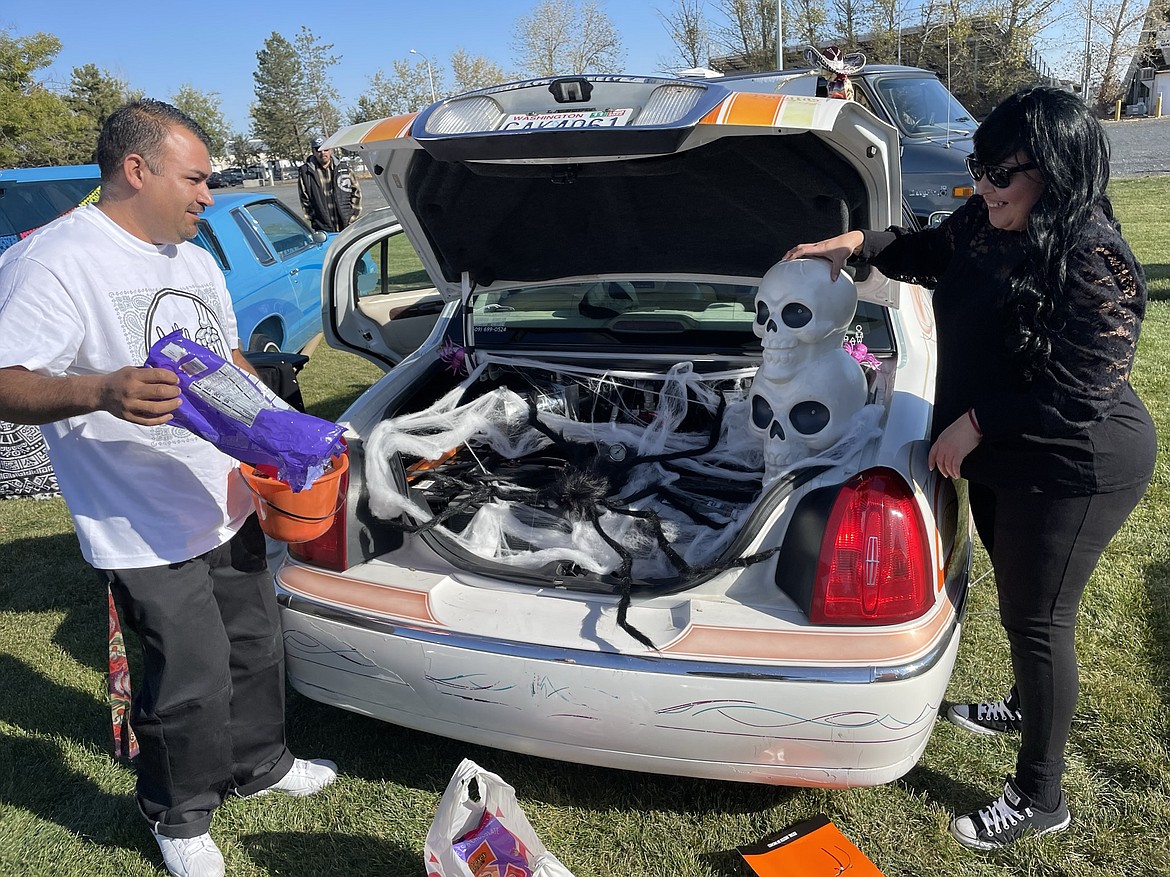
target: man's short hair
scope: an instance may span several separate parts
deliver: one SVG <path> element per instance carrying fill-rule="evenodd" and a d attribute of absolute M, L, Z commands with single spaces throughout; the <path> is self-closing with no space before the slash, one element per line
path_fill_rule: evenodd
<path fill-rule="evenodd" d="M 199 138 L 210 151 L 211 147 L 210 138 L 200 125 L 184 112 L 167 103 L 152 99 L 143 99 L 130 102 L 118 108 L 106 120 L 99 135 L 95 154 L 103 183 L 111 180 L 128 154 L 137 153 L 143 157 L 149 169 L 156 174 L 161 172 L 162 147 L 172 127 L 181 126 Z"/>

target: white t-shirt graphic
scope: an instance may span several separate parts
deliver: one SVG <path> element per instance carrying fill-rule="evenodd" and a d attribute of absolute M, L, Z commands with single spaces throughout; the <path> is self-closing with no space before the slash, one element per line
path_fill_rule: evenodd
<path fill-rule="evenodd" d="M 17 365 L 48 376 L 101 374 L 144 363 L 149 345 L 177 329 L 230 361 L 238 330 L 223 276 L 211 256 L 193 243 L 153 246 L 129 234 L 94 206 L 85 206 L 48 225 L 0 255 L 0 367 Z M 101 411 L 41 426 L 86 559 L 99 569 L 148 567 L 188 560 L 227 541 L 252 509 L 250 498 L 232 460 L 207 442 L 176 426 L 140 427 Z"/>

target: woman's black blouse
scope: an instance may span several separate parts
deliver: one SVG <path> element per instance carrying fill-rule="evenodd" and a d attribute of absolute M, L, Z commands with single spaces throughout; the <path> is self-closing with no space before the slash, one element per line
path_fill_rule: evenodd
<path fill-rule="evenodd" d="M 1077 495 L 1120 489 L 1143 483 L 1151 473 L 1156 444 L 1152 419 L 1128 383 L 1146 302 L 1145 278 L 1115 222 L 1098 210 L 1069 261 L 1067 282 L 1056 312 L 1061 328 L 1045 368 L 1029 382 L 1006 343 L 1011 334 L 1005 304 L 1010 274 L 1024 257 L 1021 233 L 999 230 L 990 224 L 982 197 L 975 196 L 937 228 L 916 232 L 896 228 L 883 232 L 866 231 L 861 256 L 887 276 L 932 287 L 938 338 L 938 362 L 933 430 L 934 437 L 972 407 L 984 436 L 982 442 L 963 462 L 962 476 L 986 484 Z"/>

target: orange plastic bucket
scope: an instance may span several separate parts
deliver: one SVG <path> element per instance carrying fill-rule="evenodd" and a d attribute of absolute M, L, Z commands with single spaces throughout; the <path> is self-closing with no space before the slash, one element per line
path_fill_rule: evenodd
<path fill-rule="evenodd" d="M 309 489 L 293 492 L 287 482 L 262 474 L 248 464 L 240 462 L 240 470 L 253 496 L 253 500 L 262 529 L 271 538 L 290 543 L 305 542 L 321 536 L 329 529 L 340 506 L 338 499 L 341 478 L 348 469 L 348 456 L 344 453 L 331 457 L 332 467 L 316 480 Z"/>

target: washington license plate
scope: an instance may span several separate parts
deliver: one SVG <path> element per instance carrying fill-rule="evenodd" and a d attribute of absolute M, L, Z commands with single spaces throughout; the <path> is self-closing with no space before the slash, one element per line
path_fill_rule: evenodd
<path fill-rule="evenodd" d="M 550 111 L 542 113 L 519 113 L 509 115 L 502 124 L 500 130 L 521 130 L 613 127 L 626 125 L 632 117 L 633 108 L 619 108 L 615 109 Z"/>

